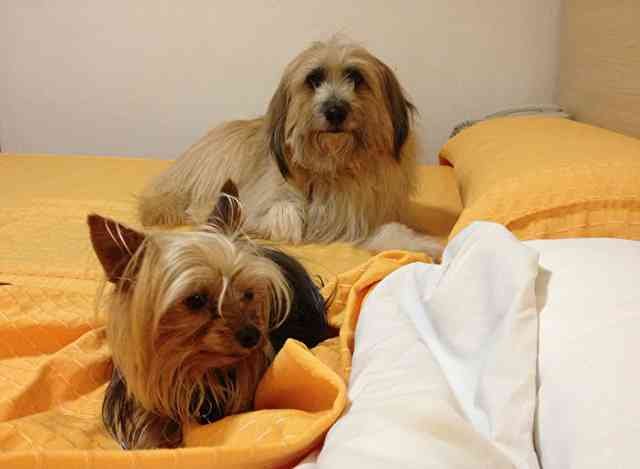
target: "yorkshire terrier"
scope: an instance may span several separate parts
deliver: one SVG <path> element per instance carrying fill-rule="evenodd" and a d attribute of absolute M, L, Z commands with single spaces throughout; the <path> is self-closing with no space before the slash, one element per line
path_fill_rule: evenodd
<path fill-rule="evenodd" d="M 302 52 L 287 67 L 264 116 L 253 120 L 232 121 L 213 129 L 187 151 L 166 171 L 158 176 L 140 196 L 139 211 L 144 226 L 201 223 L 208 215 L 220 189 L 228 177 L 237 182 L 247 214 L 246 231 L 263 238 L 291 243 L 344 241 L 357 243 L 370 250 L 401 249 L 421 251 L 439 258 L 443 247 L 437 240 L 411 230 L 405 223 L 408 203 L 416 185 L 418 141 L 414 128 L 415 107 L 409 100 L 392 70 L 364 48 L 334 38 L 326 43 L 318 42 Z"/>
<path fill-rule="evenodd" d="M 206 224 L 187 230 L 169 230 L 141 233 L 112 220 L 94 214 L 87 217 L 92 244 L 111 286 L 111 293 L 105 296 L 107 338 L 113 354 L 114 371 L 104 399 L 102 413 L 105 427 L 125 449 L 181 446 L 183 424 L 194 422 L 205 423 L 251 409 L 257 384 L 274 356 L 288 338 L 296 339 L 311 347 L 328 337 L 325 302 L 314 282 L 298 261 L 276 249 L 257 246 L 242 234 L 241 227 L 243 218 L 235 185 L 230 180 L 222 187 L 221 194 Z"/>

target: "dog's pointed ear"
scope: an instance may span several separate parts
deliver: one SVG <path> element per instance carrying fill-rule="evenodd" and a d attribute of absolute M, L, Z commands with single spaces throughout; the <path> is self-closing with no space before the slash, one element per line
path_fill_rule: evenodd
<path fill-rule="evenodd" d="M 145 239 L 145 235 L 115 221 L 96 214 L 90 214 L 87 218 L 87 222 L 89 226 L 91 242 L 94 250 L 102 266 L 108 280 L 113 283 L 117 283 L 121 278 L 129 262 L 140 246 Z"/>
<path fill-rule="evenodd" d="M 229 178 L 223 186 L 215 206 L 208 219 L 208 224 L 216 226 L 230 232 L 234 232 L 238 230 L 242 223 L 243 219 L 242 207 L 239 201 L 239 194 L 236 184 Z"/>
<path fill-rule="evenodd" d="M 385 64 L 377 59 L 382 78 L 382 86 L 384 93 L 388 111 L 392 122 L 394 133 L 394 155 L 397 161 L 400 159 L 402 147 L 407 139 L 411 130 L 413 114 L 416 112 L 416 108 L 407 98 L 400 84 L 392 70 Z"/>
<path fill-rule="evenodd" d="M 286 157 L 286 124 L 288 108 L 290 103 L 289 93 L 287 85 L 288 81 L 284 76 L 271 100 L 265 117 L 267 129 L 267 137 L 270 151 L 276 162 L 280 172 L 286 180 L 290 173 Z"/>

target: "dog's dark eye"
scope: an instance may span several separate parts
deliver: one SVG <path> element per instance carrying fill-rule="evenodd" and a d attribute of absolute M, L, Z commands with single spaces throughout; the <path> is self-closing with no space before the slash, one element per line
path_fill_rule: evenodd
<path fill-rule="evenodd" d="M 355 69 L 347 69 L 345 72 L 345 78 L 353 83 L 356 88 L 363 84 L 364 82 L 364 78 L 362 74 L 359 70 Z"/>
<path fill-rule="evenodd" d="M 251 301 L 254 299 L 254 294 L 253 290 L 249 289 L 248 289 L 244 291 L 243 296 L 243 300 L 250 302 Z"/>
<path fill-rule="evenodd" d="M 325 72 L 322 68 L 312 70 L 307 76 L 305 81 L 308 86 L 313 89 L 317 88 L 324 82 L 326 77 Z"/>
<path fill-rule="evenodd" d="M 198 311 L 205 307 L 208 303 L 209 299 L 207 295 L 202 293 L 198 293 L 187 297 L 184 301 L 185 306 L 192 311 Z"/>

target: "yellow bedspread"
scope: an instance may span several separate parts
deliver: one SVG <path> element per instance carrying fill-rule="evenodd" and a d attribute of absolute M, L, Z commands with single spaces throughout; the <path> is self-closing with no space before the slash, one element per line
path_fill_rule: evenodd
<path fill-rule="evenodd" d="M 101 271 L 89 244 L 85 221 L 87 213 L 96 212 L 135 226 L 134 197 L 147 180 L 168 165 L 167 161 L 114 158 L 0 155 L 0 468 L 45 467 L 57 468 L 188 467 L 262 468 L 290 466 L 319 443 L 346 405 L 345 379 L 349 374 L 354 330 L 361 301 L 369 288 L 389 272 L 406 263 L 427 260 L 423 255 L 391 251 L 372 258 L 369 253 L 342 244 L 290 248 L 311 271 L 322 276 L 338 293 L 330 311 L 331 321 L 340 331 L 340 335 L 310 352 L 300 344 L 289 340 L 263 379 L 256 395 L 257 411 L 230 417 L 211 425 L 189 429 L 185 435 L 187 449 L 122 452 L 104 430 L 100 418 L 101 400 L 112 367 L 102 324 L 95 318 L 93 301 Z M 415 226 L 429 226 L 432 232 L 445 238 L 461 207 L 450 168 L 425 168 L 425 177 L 437 203 L 422 200 L 414 206 Z"/>

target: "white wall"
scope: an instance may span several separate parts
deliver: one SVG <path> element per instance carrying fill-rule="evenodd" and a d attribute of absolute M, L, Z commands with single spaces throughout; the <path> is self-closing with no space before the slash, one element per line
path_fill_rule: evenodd
<path fill-rule="evenodd" d="M 389 64 L 396 72 L 421 112 L 421 124 L 427 151 L 424 161 L 435 161 L 435 155 L 456 123 L 510 106 L 554 101 L 558 69 L 558 37 L 560 0 L 432 0 L 426 1 L 264 0 L 258 1 L 176 0 L 0 0 L 0 143 L 4 151 L 124 155 L 175 157 L 211 125 L 224 120 L 258 115 L 264 111 L 285 64 L 308 43 L 340 31 L 363 44 Z"/>

